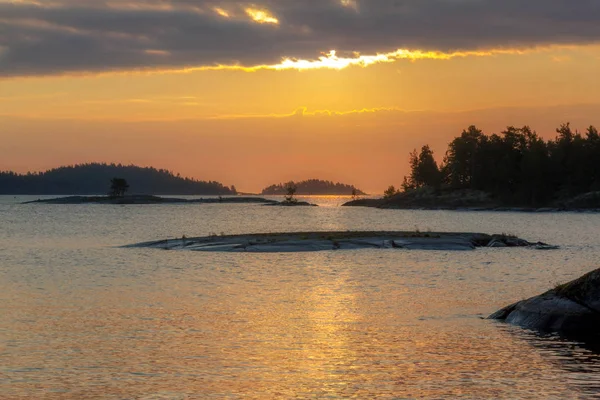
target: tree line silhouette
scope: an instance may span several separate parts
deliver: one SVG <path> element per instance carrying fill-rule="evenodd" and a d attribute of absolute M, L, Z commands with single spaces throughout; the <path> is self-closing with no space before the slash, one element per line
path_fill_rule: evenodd
<path fill-rule="evenodd" d="M 228 187 L 216 181 L 202 181 L 183 177 L 165 169 L 158 169 L 151 167 L 142 167 L 131 165 L 95 163 L 88 163 L 61 167 L 38 173 L 19 174 L 12 172 L 0 172 L 0 194 L 49 194 L 53 195 L 72 194 L 104 194 L 107 190 L 107 184 L 115 177 L 125 180 L 130 186 L 132 192 L 141 194 L 186 195 L 233 195 L 237 193 L 234 186 Z"/>
<path fill-rule="evenodd" d="M 506 204 L 537 206 L 571 198 L 584 193 L 600 191 L 600 137 L 598 131 L 594 126 L 590 126 L 584 134 L 573 130 L 569 123 L 559 126 L 555 139 L 545 140 L 528 126 L 520 128 L 510 126 L 499 134 L 487 135 L 475 126 L 471 126 L 449 144 L 443 161 L 439 164 L 435 161 L 433 152 L 428 145 L 423 146 L 419 152 L 415 149 L 410 155 L 411 174 L 405 177 L 402 188 L 405 192 L 425 187 L 431 187 L 437 190 L 470 189 L 487 192 L 500 201 Z M 391 187 L 386 192 L 387 197 L 394 196 L 395 188 Z"/>
<path fill-rule="evenodd" d="M 331 181 L 315 179 L 311 179 L 298 182 L 291 181 L 286 183 L 281 183 L 272 185 L 262 190 L 261 195 L 284 195 L 288 194 L 288 187 L 296 187 L 295 194 L 314 195 L 353 195 L 351 194 L 362 195 L 366 194 L 353 186 L 341 183 L 335 183 Z"/>

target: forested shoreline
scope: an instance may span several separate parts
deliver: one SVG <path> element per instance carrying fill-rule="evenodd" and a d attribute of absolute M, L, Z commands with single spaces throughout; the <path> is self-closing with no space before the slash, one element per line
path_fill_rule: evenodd
<path fill-rule="evenodd" d="M 469 190 L 484 192 L 498 204 L 537 207 L 560 204 L 576 197 L 600 191 L 600 137 L 597 129 L 592 125 L 583 133 L 576 131 L 567 123 L 556 129 L 557 137 L 546 141 L 528 126 L 520 128 L 510 126 L 498 134 L 487 135 L 475 126 L 470 126 L 451 142 L 442 161 L 437 163 L 430 147 L 426 145 L 410 154 L 411 173 L 403 179 L 401 194 L 392 185 L 386 192 L 386 198 L 401 197 L 416 191 L 428 191 L 435 194 Z M 588 196 L 590 201 L 596 201 L 595 196 Z"/>
<path fill-rule="evenodd" d="M 575 130 L 567 123 L 556 128 L 556 138 L 545 140 L 528 126 L 518 127 L 510 126 L 500 133 L 487 134 L 475 126 L 470 126 L 450 142 L 442 160 L 437 162 L 429 144 L 410 153 L 410 174 L 404 178 L 399 190 L 391 185 L 384 194 L 387 204 L 397 198 L 399 205 L 418 206 L 421 201 L 427 206 L 438 204 L 435 200 L 450 196 L 458 203 L 458 197 L 476 196 L 473 205 L 481 204 L 532 207 L 559 206 L 571 202 L 573 207 L 579 207 L 571 201 L 580 198 L 584 207 L 600 204 L 600 135 L 595 127 L 590 125 L 584 133 Z M 203 181 L 182 177 L 168 170 L 131 165 L 91 163 L 55 168 L 44 172 L 21 174 L 0 171 L 0 194 L 60 195 L 65 194 L 106 194 L 111 179 L 118 177 L 126 180 L 130 185 L 132 194 L 227 195 L 238 194 L 234 186 L 229 187 L 215 181 Z M 325 180 L 310 179 L 299 182 L 291 182 L 272 185 L 262 190 L 262 195 L 284 195 L 291 184 L 297 194 L 312 195 L 365 195 L 354 186 Z"/>
<path fill-rule="evenodd" d="M 37 173 L 18 174 L 13 172 L 0 172 L 0 194 L 23 195 L 61 195 L 78 194 L 82 195 L 99 194 L 106 194 L 109 189 L 111 179 L 118 177 L 126 180 L 130 187 L 130 193 L 134 194 L 181 195 L 233 195 L 238 194 L 234 186 L 228 187 L 219 182 L 213 181 L 202 181 L 189 178 L 185 178 L 165 169 L 158 169 L 151 167 L 141 167 L 133 165 L 91 163 L 60 167 Z"/>

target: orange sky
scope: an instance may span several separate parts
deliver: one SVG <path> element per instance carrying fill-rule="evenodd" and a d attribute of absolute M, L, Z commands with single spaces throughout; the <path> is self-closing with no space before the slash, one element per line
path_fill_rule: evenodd
<path fill-rule="evenodd" d="M 440 160 L 449 140 L 470 124 L 477 124 L 490 134 L 508 125 L 528 124 L 549 139 L 558 124 L 569 121 L 582 130 L 591 124 L 600 125 L 600 45 L 590 38 L 566 40 L 551 35 L 538 44 L 524 34 L 523 44 L 500 35 L 472 44 L 458 34 L 453 49 L 444 44 L 457 28 L 450 26 L 438 36 L 415 35 L 413 50 L 405 52 L 402 41 L 377 45 L 378 36 L 367 43 L 369 25 L 357 25 L 364 36 L 345 39 L 326 30 L 322 40 L 345 45 L 335 55 L 315 41 L 313 56 L 305 57 L 307 40 L 289 39 L 300 27 L 293 17 L 301 14 L 306 19 L 306 31 L 317 31 L 318 21 L 297 2 L 287 8 L 266 0 L 265 5 L 232 1 L 112 2 L 120 7 L 82 2 L 80 8 L 67 14 L 68 0 L 58 1 L 52 7 L 0 1 L 15 17 L 9 20 L 0 17 L 0 26 L 8 27 L 6 38 L 0 34 L 0 168 L 25 172 L 82 162 L 122 162 L 166 168 L 201 179 L 216 180 L 244 191 L 257 191 L 272 183 L 318 177 L 352 184 L 376 194 L 391 184 L 399 185 L 407 171 L 408 152 L 428 142 Z M 85 33 L 76 24 L 91 15 L 143 9 L 143 16 L 185 18 L 171 10 L 191 5 L 203 10 L 197 14 L 216 22 L 237 20 L 229 29 L 251 26 L 250 32 L 269 44 L 263 55 L 252 41 L 254 54 L 246 54 L 237 42 L 222 37 L 224 49 L 240 56 L 229 63 L 222 62 L 218 46 L 191 43 L 192 49 L 168 48 L 162 31 L 141 25 L 137 31 L 118 34 L 147 36 L 141 42 L 161 42 L 161 48 L 147 49 L 138 58 L 116 52 L 110 63 L 94 52 L 71 55 L 68 35 L 110 37 L 119 31 L 119 26 L 89 28 L 91 33 Z M 384 9 L 380 15 L 359 0 L 324 10 L 331 13 L 351 12 L 357 23 L 370 18 L 386 23 Z M 55 54 L 30 50 L 35 37 Z M 271 54 L 280 41 L 291 49 Z M 103 41 L 97 49 L 114 49 Z M 64 63 L 55 58 L 64 51 Z M 198 45 L 198 54 L 188 55 Z M 152 62 L 161 56 L 170 60 Z"/>

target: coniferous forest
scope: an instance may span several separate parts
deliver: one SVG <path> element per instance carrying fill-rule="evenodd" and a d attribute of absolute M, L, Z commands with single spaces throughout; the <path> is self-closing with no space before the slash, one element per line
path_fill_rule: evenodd
<path fill-rule="evenodd" d="M 545 140 L 529 127 L 525 126 L 521 128 L 509 127 L 501 133 L 488 135 L 473 125 L 451 141 L 441 164 L 436 162 L 433 153 L 428 145 L 423 146 L 420 152 L 416 150 L 410 154 L 411 174 L 403 179 L 402 189 L 407 192 L 426 187 L 442 190 L 470 189 L 485 192 L 504 204 L 531 206 L 535 207 L 554 203 L 587 193 L 600 191 L 600 137 L 597 129 L 591 125 L 585 132 L 574 131 L 569 124 L 563 124 L 556 131 L 556 138 L 549 140 Z"/>

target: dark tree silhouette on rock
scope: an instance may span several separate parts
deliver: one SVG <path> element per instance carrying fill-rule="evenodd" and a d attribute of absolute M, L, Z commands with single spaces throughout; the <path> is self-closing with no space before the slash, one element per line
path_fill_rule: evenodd
<path fill-rule="evenodd" d="M 290 203 L 296 203 L 297 199 L 294 197 L 297 191 L 297 186 L 293 183 L 295 182 L 288 182 L 286 185 L 286 189 L 285 202 Z"/>
<path fill-rule="evenodd" d="M 420 154 L 416 149 L 410 154 L 410 159 L 411 173 L 409 177 L 405 177 L 402 187 L 405 191 L 419 188 L 427 186 L 437 188 L 440 186 L 442 180 L 442 176 L 437 164 L 433 156 L 433 152 L 428 145 L 422 147 Z"/>
<path fill-rule="evenodd" d="M 121 178 L 114 178 L 111 180 L 111 184 L 109 194 L 110 197 L 124 197 L 126 192 L 129 188 L 129 185 L 125 179 Z"/>
<path fill-rule="evenodd" d="M 400 192 L 392 185 L 391 184 L 384 192 L 384 198 L 388 199 L 394 196 Z"/>
<path fill-rule="evenodd" d="M 519 127 L 509 126 L 502 132 L 487 135 L 475 126 L 470 126 L 450 142 L 442 164 L 438 167 L 429 146 L 423 146 L 419 154 L 416 150 L 410 153 L 411 174 L 404 178 L 403 188 L 405 192 L 418 191 L 430 193 L 470 191 L 486 194 L 497 203 L 505 205 L 535 207 L 546 205 L 561 208 L 577 207 L 600 208 L 600 174 L 600 136 L 596 127 L 590 126 L 583 135 L 566 123 L 556 129 L 557 136 L 552 140 L 545 140 L 528 126 Z M 390 198 L 389 188 L 385 196 Z"/>

